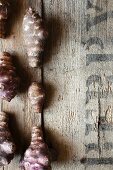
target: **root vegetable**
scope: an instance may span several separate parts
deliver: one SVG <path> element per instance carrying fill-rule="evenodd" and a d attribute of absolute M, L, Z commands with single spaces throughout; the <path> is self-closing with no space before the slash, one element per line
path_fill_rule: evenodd
<path fill-rule="evenodd" d="M 44 50 L 45 43 L 46 37 L 47 39 L 48 34 L 46 30 L 44 22 L 40 16 L 31 8 L 30 7 L 27 11 L 26 15 L 24 16 L 23 25 L 23 34 L 24 38 L 27 51 L 27 52 L 29 59 L 29 65 L 32 67 L 36 67 L 40 64 L 41 60 L 41 55 Z"/>
<path fill-rule="evenodd" d="M 9 130 L 8 125 L 8 115 L 6 113 L 2 112 L 0 112 L 0 167 L 4 166 L 9 164 L 13 158 L 14 157 L 15 149 L 16 148 L 12 138 L 12 136 Z"/>
<path fill-rule="evenodd" d="M 49 155 L 49 151 L 47 146 L 44 141 L 43 138 L 42 130 L 36 126 L 35 125 L 32 129 L 32 132 L 31 143 L 29 147 L 26 151 L 24 155 L 24 157 L 21 162 L 20 167 L 24 170 L 51 170 Z"/>
<path fill-rule="evenodd" d="M 12 97 L 13 99 L 17 93 L 19 81 L 19 78 L 17 76 L 15 67 L 13 65 L 12 61 L 12 57 L 9 53 L 5 52 L 4 52 L 0 54 L 0 98 L 8 101 L 11 101 Z"/>
<path fill-rule="evenodd" d="M 34 82 L 33 82 L 29 88 L 28 93 L 28 95 L 31 107 L 35 113 L 41 113 L 42 111 L 43 106 L 45 98 L 45 95 L 44 90 L 41 84 Z"/>

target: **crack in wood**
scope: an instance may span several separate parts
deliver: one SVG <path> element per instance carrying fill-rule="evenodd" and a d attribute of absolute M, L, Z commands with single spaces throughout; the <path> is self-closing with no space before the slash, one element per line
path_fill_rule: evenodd
<path fill-rule="evenodd" d="M 100 91 L 98 87 L 98 114 L 99 112 L 98 117 L 98 144 L 99 154 L 99 158 L 101 155 L 101 139 L 100 132 L 101 118 L 101 109 L 100 96 Z"/>

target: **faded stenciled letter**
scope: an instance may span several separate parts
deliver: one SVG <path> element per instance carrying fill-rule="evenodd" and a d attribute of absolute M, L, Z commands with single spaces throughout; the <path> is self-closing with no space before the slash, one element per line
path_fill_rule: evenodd
<path fill-rule="evenodd" d="M 103 9 L 96 5 L 97 1 L 93 0 L 87 0 L 87 9 L 93 8 L 98 11 L 102 11 Z"/>

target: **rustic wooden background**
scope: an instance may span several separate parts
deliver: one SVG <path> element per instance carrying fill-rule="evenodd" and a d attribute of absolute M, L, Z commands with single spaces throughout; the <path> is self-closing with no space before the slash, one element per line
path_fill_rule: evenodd
<path fill-rule="evenodd" d="M 113 47 L 113 5 L 112 0 L 43 0 L 43 5 L 41 0 L 13 0 L 13 9 L 12 20 L 9 24 L 11 28 L 11 35 L 5 40 L 0 40 L 0 51 L 10 51 L 14 56 L 15 63 L 19 74 L 22 80 L 21 87 L 19 94 L 9 103 L 1 101 L 2 110 L 8 112 L 10 115 L 10 124 L 11 130 L 18 148 L 15 158 L 10 165 L 0 169 L 9 170 L 19 170 L 18 163 L 19 165 L 20 156 L 25 148 L 29 145 L 31 128 L 32 124 L 40 124 L 40 115 L 34 115 L 29 106 L 27 95 L 27 91 L 29 83 L 34 80 L 43 82 L 46 89 L 46 102 L 44 110 L 44 116 L 45 138 L 51 148 L 55 148 L 58 153 L 58 160 L 52 163 L 52 169 L 57 170 L 95 170 L 113 170 L 113 123 L 112 119 L 113 113 Z M 49 32 L 49 37 L 47 43 L 47 47 L 44 56 L 43 68 L 33 69 L 29 68 L 22 33 L 22 21 L 25 11 L 30 3 L 40 14 L 44 14 Z"/>

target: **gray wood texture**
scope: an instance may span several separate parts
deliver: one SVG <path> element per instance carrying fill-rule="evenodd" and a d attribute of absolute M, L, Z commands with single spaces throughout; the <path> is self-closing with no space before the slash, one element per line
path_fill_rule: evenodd
<path fill-rule="evenodd" d="M 34 115 L 30 108 L 27 96 L 28 85 L 30 81 L 43 81 L 46 91 L 46 101 L 44 111 L 44 116 L 45 138 L 48 143 L 51 147 L 55 148 L 58 153 L 58 160 L 52 163 L 52 169 L 55 170 L 104 170 L 113 170 L 113 101 L 113 47 L 112 49 L 113 41 L 113 5 L 112 0 L 43 0 L 43 9 L 49 32 L 49 37 L 47 43 L 47 47 L 44 56 L 43 68 L 31 69 L 28 66 L 27 57 L 22 34 L 22 18 L 29 3 L 38 10 L 41 15 L 42 11 L 42 5 L 41 0 L 34 0 L 30 1 L 24 0 L 14 0 L 15 8 L 12 25 L 11 35 L 8 39 L 0 41 L 0 51 L 7 50 L 14 54 L 19 75 L 21 75 L 22 81 L 22 88 L 18 95 L 9 103 L 2 101 L 1 104 L 2 110 L 7 112 L 11 115 L 10 126 L 16 143 L 19 148 L 17 153 L 14 159 L 9 166 L 0 169 L 9 170 L 19 170 L 18 163 L 20 159 L 20 155 L 25 147 L 29 144 L 31 127 L 34 124 L 40 124 L 40 115 Z M 25 88 L 23 91 L 23 85 Z"/>

